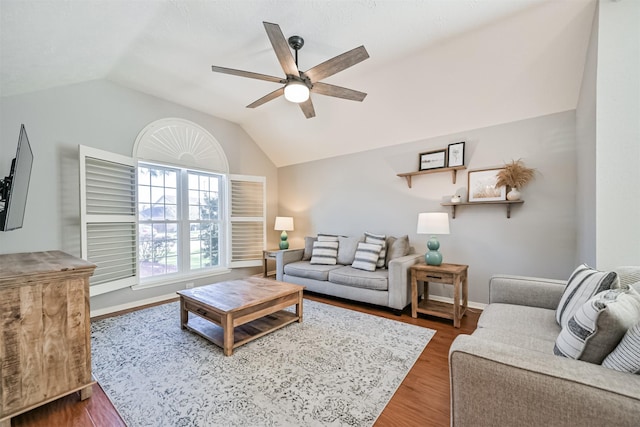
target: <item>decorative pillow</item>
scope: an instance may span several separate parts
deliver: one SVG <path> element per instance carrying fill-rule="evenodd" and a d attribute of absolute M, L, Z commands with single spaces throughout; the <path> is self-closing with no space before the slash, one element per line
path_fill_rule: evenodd
<path fill-rule="evenodd" d="M 627 331 L 622 340 L 614 350 L 603 361 L 602 366 L 619 371 L 640 374 L 640 322 Z"/>
<path fill-rule="evenodd" d="M 313 244 L 316 240 L 317 242 L 317 237 L 313 237 L 307 236 L 305 238 L 305 246 L 302 259 L 303 261 L 307 261 L 311 259 L 313 248 Z"/>
<path fill-rule="evenodd" d="M 365 243 L 368 243 L 381 245 L 382 248 L 380 252 L 379 257 L 376 263 L 376 267 L 381 268 L 385 268 L 386 250 L 386 235 L 377 235 L 369 232 L 365 232 Z"/>
<path fill-rule="evenodd" d="M 562 328 L 566 327 L 568 322 L 582 305 L 595 295 L 605 290 L 617 287 L 617 274 L 614 272 L 601 272 L 583 264 L 576 269 L 571 275 L 565 288 L 556 312 L 556 321 Z"/>
<path fill-rule="evenodd" d="M 352 267 L 358 269 L 369 271 L 375 271 L 377 263 L 380 253 L 382 249 L 382 245 L 362 242 L 359 242 L 357 248 L 354 261 L 352 264 Z"/>
<path fill-rule="evenodd" d="M 334 265 L 337 263 L 338 241 L 316 241 L 313 244 L 312 258 L 311 256 L 310 264 Z"/>
<path fill-rule="evenodd" d="M 391 238 L 387 240 L 388 245 L 387 246 L 386 266 L 388 267 L 388 264 L 391 260 L 405 256 L 409 254 L 410 248 L 408 235 L 404 235 L 396 239 L 395 238 Z"/>
<path fill-rule="evenodd" d="M 353 263 L 358 244 L 362 239 L 355 237 L 344 237 L 340 236 L 338 239 L 339 244 L 338 248 L 337 263 L 344 265 L 350 265 Z"/>
<path fill-rule="evenodd" d="M 581 306 L 560 333 L 555 343 L 554 354 L 570 358 L 598 364 L 602 363 L 606 356 L 614 350 L 625 334 L 627 330 L 640 321 L 640 295 L 634 289 L 612 289 L 598 294 Z"/>
<path fill-rule="evenodd" d="M 324 234 L 318 234 L 317 239 L 319 241 L 327 241 L 338 242 L 338 237 L 340 237 L 336 235 Z"/>
<path fill-rule="evenodd" d="M 640 281 L 640 266 L 621 266 L 613 269 L 613 271 L 617 273 L 619 282 L 619 287 L 623 288 L 627 288 L 636 283 Z"/>

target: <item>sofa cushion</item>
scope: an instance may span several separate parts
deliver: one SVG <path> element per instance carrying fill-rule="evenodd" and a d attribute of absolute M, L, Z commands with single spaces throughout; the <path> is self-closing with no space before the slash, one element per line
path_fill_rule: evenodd
<path fill-rule="evenodd" d="M 330 271 L 328 277 L 330 282 L 342 285 L 360 288 L 382 291 L 388 290 L 388 270 L 377 269 L 374 271 L 366 271 L 357 269 L 350 266 L 344 266 Z"/>
<path fill-rule="evenodd" d="M 340 236 L 338 239 L 339 244 L 338 248 L 337 263 L 344 265 L 351 265 L 354 260 L 358 244 L 361 240 L 361 238 L 355 237 L 347 237 Z"/>
<path fill-rule="evenodd" d="M 515 346 L 530 351 L 534 351 L 547 354 L 552 354 L 555 340 L 549 338 L 547 339 L 541 338 L 502 329 L 492 328 L 478 328 L 471 334 L 475 337 L 490 341 Z"/>
<path fill-rule="evenodd" d="M 560 300 L 556 313 L 556 319 L 559 325 L 564 328 L 579 308 L 585 304 L 590 298 L 599 293 L 617 286 L 617 274 L 614 272 L 602 272 L 591 268 L 584 263 L 574 271 L 570 277 Z"/>
<path fill-rule="evenodd" d="M 308 261 L 300 261 L 287 264 L 284 267 L 284 274 L 298 277 L 318 280 L 323 281 L 328 281 L 328 276 L 330 271 L 342 267 L 338 265 L 324 265 L 312 264 Z"/>
<path fill-rule="evenodd" d="M 387 240 L 387 252 L 385 264 L 387 268 L 390 261 L 408 255 L 410 251 L 410 248 L 408 234 L 397 238 L 393 237 L 389 237 Z"/>
<path fill-rule="evenodd" d="M 633 326 L 633 327 L 628 330 L 619 344 L 603 361 L 602 366 L 619 371 L 640 374 L 640 321 Z"/>
<path fill-rule="evenodd" d="M 627 330 L 640 321 L 640 295 L 633 289 L 612 289 L 598 294 L 582 305 L 562 330 L 557 338 L 553 354 L 597 364 L 602 363 L 606 356 L 614 350 L 625 334 Z"/>
<path fill-rule="evenodd" d="M 385 268 L 386 253 L 387 249 L 386 248 L 386 235 L 379 235 L 368 232 L 365 232 L 365 242 L 375 244 L 381 245 L 382 248 L 379 255 L 376 265 L 379 268 Z"/>
<path fill-rule="evenodd" d="M 316 240 L 317 242 L 317 237 L 306 236 L 305 239 L 305 245 L 302 260 L 304 261 L 308 261 L 311 259 L 313 250 L 313 244 Z"/>
<path fill-rule="evenodd" d="M 554 342 L 561 330 L 555 321 L 554 310 L 520 305 L 497 303 L 493 303 L 485 307 L 478 321 L 477 328 L 488 328 L 506 331 L 515 334 Z"/>
<path fill-rule="evenodd" d="M 321 241 L 318 235 L 319 240 L 313 243 L 313 247 L 312 256 L 310 262 L 311 264 L 334 265 L 337 263 L 338 241 Z"/>
<path fill-rule="evenodd" d="M 367 271 L 375 271 L 379 255 L 382 248 L 381 245 L 362 242 L 359 242 L 357 248 L 352 266 L 354 268 Z"/>

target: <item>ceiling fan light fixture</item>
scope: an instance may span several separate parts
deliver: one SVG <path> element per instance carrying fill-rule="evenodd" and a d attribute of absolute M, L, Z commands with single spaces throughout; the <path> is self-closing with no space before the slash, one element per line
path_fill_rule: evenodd
<path fill-rule="evenodd" d="M 285 86 L 284 91 L 284 97 L 289 101 L 295 103 L 301 103 L 307 101 L 309 98 L 309 89 L 304 83 L 297 81 L 291 81 Z"/>

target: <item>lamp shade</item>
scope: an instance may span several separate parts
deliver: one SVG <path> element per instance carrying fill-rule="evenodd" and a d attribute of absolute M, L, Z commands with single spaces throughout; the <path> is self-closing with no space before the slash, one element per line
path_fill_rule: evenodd
<path fill-rule="evenodd" d="M 298 81 L 291 81 L 285 86 L 284 91 L 284 96 L 288 101 L 296 103 L 301 103 L 305 101 L 309 98 L 309 88 L 305 84 Z"/>
<path fill-rule="evenodd" d="M 429 234 L 433 235 L 442 234 L 450 234 L 449 225 L 448 213 L 436 212 L 432 213 L 419 213 L 418 219 L 417 230 L 417 234 Z"/>
<path fill-rule="evenodd" d="M 294 226 L 293 219 L 292 217 L 276 217 L 275 222 L 274 230 L 281 231 L 292 231 L 294 230 Z"/>

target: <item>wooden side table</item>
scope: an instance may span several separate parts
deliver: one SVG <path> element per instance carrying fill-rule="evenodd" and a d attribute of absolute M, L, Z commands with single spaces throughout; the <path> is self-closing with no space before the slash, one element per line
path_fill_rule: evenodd
<path fill-rule="evenodd" d="M 411 286 L 412 308 L 412 317 L 416 318 L 418 313 L 453 319 L 454 327 L 460 328 L 460 320 L 465 314 L 468 304 L 468 265 L 452 264 L 443 263 L 439 266 L 435 266 L 423 264 L 416 264 L 411 267 Z M 428 288 L 429 282 L 448 284 L 454 285 L 454 304 L 444 302 L 429 300 L 429 293 Z M 424 299 L 418 302 L 418 281 L 424 282 Z"/>

